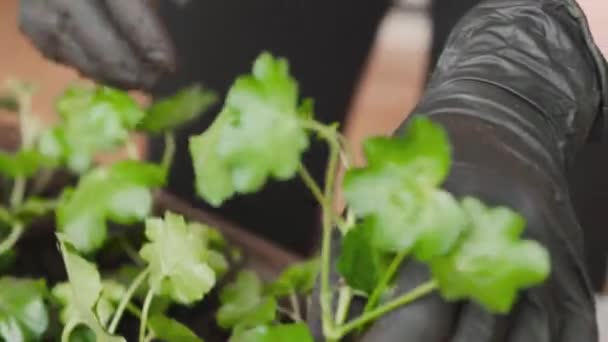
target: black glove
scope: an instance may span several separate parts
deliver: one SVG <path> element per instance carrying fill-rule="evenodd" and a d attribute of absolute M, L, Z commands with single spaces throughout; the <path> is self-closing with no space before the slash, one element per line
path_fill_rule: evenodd
<path fill-rule="evenodd" d="M 173 49 L 163 26 L 146 0 L 20 0 L 20 27 L 23 33 L 27 35 L 44 56 L 59 63 L 74 67 L 86 76 L 108 84 L 123 88 L 149 88 L 165 73 L 173 70 L 175 61 Z"/>
<path fill-rule="evenodd" d="M 592 40 L 582 13 L 574 1 L 560 0 L 487 0 L 470 11 L 454 29 L 421 101 L 414 112 L 429 116 L 447 130 L 453 147 L 453 167 L 444 187 L 457 196 L 472 195 L 492 205 L 506 205 L 520 212 L 527 220 L 526 236 L 542 243 L 551 254 L 551 275 L 544 284 L 524 292 L 511 313 L 504 316 L 492 315 L 474 303 L 446 303 L 436 294 L 392 312 L 373 324 L 361 337 L 361 341 L 464 342 L 499 341 L 518 342 L 593 342 L 598 340 L 593 297 L 585 269 L 582 232 L 571 206 L 566 178 L 568 166 L 598 121 L 607 96 L 606 64 Z M 398 295 L 428 279 L 428 271 L 415 261 L 402 266 L 397 279 Z M 316 336 L 320 340 L 319 307 L 313 304 L 309 321 Z M 360 303 L 353 310 L 361 309 Z"/>

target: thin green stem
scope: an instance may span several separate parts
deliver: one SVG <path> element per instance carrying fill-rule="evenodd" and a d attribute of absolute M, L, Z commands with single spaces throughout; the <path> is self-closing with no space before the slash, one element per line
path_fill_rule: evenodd
<path fill-rule="evenodd" d="M 19 207 L 22 203 L 25 195 L 26 187 L 26 179 L 23 177 L 17 177 L 14 182 L 10 197 L 10 205 L 12 209 Z"/>
<path fill-rule="evenodd" d="M 329 209 L 330 204 L 326 202 L 324 195 L 316 182 L 312 177 L 310 173 L 305 166 L 301 164 L 298 170 L 300 176 L 305 184 L 310 190 L 317 201 L 323 208 L 328 207 Z M 336 213 L 332 209 L 332 213 L 334 222 L 339 226 L 341 231 L 345 231 L 348 227 L 348 223 L 341 217 Z"/>
<path fill-rule="evenodd" d="M 373 310 L 363 314 L 352 321 L 337 328 L 335 332 L 338 337 L 339 338 L 344 336 L 353 330 L 368 323 L 385 314 L 399 307 L 407 304 L 419 299 L 435 290 L 438 285 L 435 280 L 431 280 L 422 284 L 410 291 L 392 300 Z"/>
<path fill-rule="evenodd" d="M 0 243 L 0 255 L 2 255 L 10 250 L 16 243 L 24 232 L 24 227 L 22 223 L 18 222 L 14 222 L 11 228 L 11 232 L 10 233 L 5 240 Z"/>
<path fill-rule="evenodd" d="M 176 146 L 174 135 L 170 132 L 164 133 L 164 149 L 161 164 L 164 170 L 168 173 L 172 163 L 174 157 Z"/>
<path fill-rule="evenodd" d="M 138 266 L 142 266 L 144 265 L 144 261 L 142 259 L 139 255 L 137 251 L 127 238 L 123 235 L 122 235 L 118 237 L 118 240 L 121 246 L 129 258 Z"/>
<path fill-rule="evenodd" d="M 303 319 L 302 311 L 300 307 L 299 299 L 294 291 L 292 291 L 289 296 L 290 303 L 293 311 L 294 315 L 297 319 L 296 321 L 302 321 Z"/>
<path fill-rule="evenodd" d="M 126 310 L 139 319 L 141 319 L 141 310 L 133 304 L 130 302 L 129 302 L 126 307 Z"/>
<path fill-rule="evenodd" d="M 304 165 L 300 164 L 298 171 L 299 174 L 305 184 L 309 189 L 319 204 L 326 207 L 325 199 L 323 194 L 320 188 L 310 173 Z"/>
<path fill-rule="evenodd" d="M 132 297 L 135 292 L 141 285 L 146 278 L 149 273 L 149 269 L 145 269 L 139 273 L 137 277 L 133 280 L 131 284 L 123 296 L 116 310 L 111 322 L 108 330 L 110 334 L 113 334 L 116 330 L 121 319 L 125 309 L 130 302 Z"/>
<path fill-rule="evenodd" d="M 338 134 L 337 137 L 342 149 L 341 158 L 344 167 L 347 169 L 351 168 L 354 162 L 354 155 L 352 147 L 350 143 L 346 138 L 346 137 L 341 134 Z"/>
<path fill-rule="evenodd" d="M 145 342 L 146 333 L 147 327 L 147 321 L 152 300 L 154 296 L 154 288 L 150 288 L 145 298 L 142 310 L 142 316 L 140 321 L 139 342 Z"/>
<path fill-rule="evenodd" d="M 70 342 L 70 337 L 75 328 L 81 323 L 79 320 L 70 320 L 64 327 L 62 331 L 61 338 L 61 342 Z"/>
<path fill-rule="evenodd" d="M 332 299 L 332 292 L 330 286 L 330 276 L 331 254 L 330 255 L 331 242 L 333 210 L 331 203 L 333 203 L 334 187 L 339 149 L 337 144 L 333 141 L 328 141 L 330 148 L 330 156 L 326 175 L 325 194 L 326 204 L 323 208 L 323 230 L 321 260 L 321 288 L 320 301 L 322 312 L 322 322 L 324 334 L 329 335 L 334 329 L 334 324 L 331 307 Z"/>
<path fill-rule="evenodd" d="M 342 325 L 345 321 L 347 316 L 350 309 L 350 305 L 352 300 L 353 293 L 351 288 L 347 286 L 344 286 L 340 288 L 338 299 L 338 305 L 336 315 L 336 323 L 338 326 Z"/>
<path fill-rule="evenodd" d="M 381 295 L 385 292 L 387 286 L 396 273 L 399 267 L 407 255 L 407 249 L 398 253 L 394 258 L 370 296 L 364 308 L 364 312 L 369 312 L 375 307 L 379 300 Z"/>
<path fill-rule="evenodd" d="M 295 322 L 301 322 L 302 320 L 302 318 L 297 316 L 295 312 L 292 312 L 292 311 L 282 307 L 278 306 L 277 309 L 278 312 L 285 315 L 286 316 L 290 319 Z"/>

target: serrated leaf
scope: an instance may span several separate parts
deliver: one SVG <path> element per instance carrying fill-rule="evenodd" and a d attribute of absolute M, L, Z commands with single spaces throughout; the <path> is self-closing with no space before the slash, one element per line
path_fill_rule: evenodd
<path fill-rule="evenodd" d="M 42 168 L 51 164 L 51 161 L 35 150 L 22 150 L 12 154 L 0 152 L 0 173 L 5 176 L 13 178 L 20 177 L 28 177 L 32 176 Z"/>
<path fill-rule="evenodd" d="M 42 134 L 38 144 L 38 149 L 43 155 L 54 158 L 59 165 L 65 165 L 74 172 L 83 172 L 90 167 L 94 153 L 113 149 L 125 143 L 130 133 L 144 116 L 144 112 L 132 98 L 125 92 L 107 87 L 84 87 L 72 86 L 63 93 L 58 100 L 56 106 L 61 118 L 59 123 Z"/>
<path fill-rule="evenodd" d="M 369 295 L 376 287 L 386 270 L 390 261 L 386 253 L 374 247 L 371 243 L 372 238 L 374 234 L 375 225 L 372 219 L 368 219 L 351 229 L 344 237 L 341 246 L 341 252 L 338 258 L 337 265 L 337 269 L 350 287 Z"/>
<path fill-rule="evenodd" d="M 228 244 L 221 232 L 217 229 L 201 223 L 196 221 L 187 223 L 191 229 L 197 229 L 201 231 L 205 237 L 206 240 L 209 247 L 222 251 L 225 249 Z"/>
<path fill-rule="evenodd" d="M 66 237 L 80 252 L 93 252 L 100 248 L 107 238 L 107 220 L 122 224 L 129 224 L 137 222 L 147 217 L 152 207 L 152 197 L 151 188 L 162 186 L 164 182 L 164 170 L 158 165 L 134 161 L 120 161 L 107 168 L 102 166 L 92 170 L 82 177 L 77 186 L 69 195 L 63 196 L 57 208 L 57 223 L 60 231 L 64 232 Z"/>
<path fill-rule="evenodd" d="M 204 341 L 200 338 L 186 326 L 179 322 L 163 315 L 154 315 L 149 318 L 148 325 L 149 328 L 157 340 L 158 339 L 168 342 L 200 342 Z"/>
<path fill-rule="evenodd" d="M 287 324 L 268 326 L 260 326 L 240 332 L 231 337 L 230 342 L 283 342 L 281 341 L 290 342 L 313 342 L 314 340 L 308 327 L 302 323 L 296 323 L 292 324 Z"/>
<path fill-rule="evenodd" d="M 22 279 L 10 277 L 4 277 L 0 279 L 0 339 L 7 341 L 13 341 L 17 342 L 22 341 L 41 340 L 43 335 L 47 328 L 49 322 L 47 309 L 44 300 L 46 289 L 45 281 L 40 280 Z"/>
<path fill-rule="evenodd" d="M 470 229 L 459 246 L 448 255 L 435 259 L 430 263 L 433 276 L 438 281 L 441 294 L 449 300 L 472 299 L 480 303 L 492 312 L 507 313 L 514 303 L 519 290 L 542 282 L 548 276 L 550 269 L 550 260 L 547 251 L 537 242 L 519 239 L 526 222 L 520 215 L 505 207 L 488 208 L 478 200 L 473 198 L 464 198 L 462 205 L 471 222 Z"/>
<path fill-rule="evenodd" d="M 207 263 L 207 247 L 203 232 L 187 225 L 183 217 L 178 215 L 167 212 L 164 219 L 154 218 L 146 220 L 146 236 L 149 241 L 142 248 L 140 252 L 141 257 L 148 262 L 150 267 L 149 286 L 156 290 L 156 294 L 168 296 L 180 304 L 190 304 L 200 300 L 215 286 L 216 276 L 214 272 Z"/>
<path fill-rule="evenodd" d="M 260 279 L 254 272 L 245 270 L 240 272 L 237 276 L 236 280 L 222 289 L 220 296 L 221 305 L 217 312 L 216 318 L 220 327 L 228 329 L 238 326 L 242 328 L 248 328 L 269 323 L 273 321 L 276 317 L 276 309 L 277 305 L 276 300 L 272 297 L 266 297 L 262 296 L 263 285 Z"/>
<path fill-rule="evenodd" d="M 312 260 L 291 265 L 281 273 L 279 277 L 272 283 L 267 288 L 266 292 L 270 295 L 277 297 L 282 297 L 292 294 L 298 294 L 305 295 L 312 291 L 319 269 L 319 259 L 314 259 Z"/>
<path fill-rule="evenodd" d="M 230 266 L 225 256 L 221 253 L 217 251 L 213 250 L 209 250 L 207 256 L 207 262 L 209 266 L 215 273 L 217 278 L 223 277 L 228 271 Z"/>
<path fill-rule="evenodd" d="M 69 314 L 64 314 L 64 318 L 69 318 L 82 323 L 89 327 L 95 334 L 97 341 L 118 342 L 125 342 L 124 338 L 111 335 L 105 331 L 102 324 L 94 312 L 95 306 L 102 293 L 103 287 L 99 273 L 94 264 L 89 262 L 77 254 L 61 234 L 58 234 L 61 252 L 69 279 L 69 296 L 66 300 L 73 305 Z"/>
<path fill-rule="evenodd" d="M 209 129 L 199 136 L 191 138 L 190 149 L 195 167 L 197 193 L 212 205 L 218 206 L 236 193 L 251 193 L 257 191 L 270 179 L 286 180 L 294 176 L 298 168 L 302 153 L 309 146 L 308 136 L 299 123 L 298 98 L 298 86 L 289 74 L 288 65 L 284 59 L 274 59 L 269 53 L 263 53 L 255 61 L 251 75 L 241 76 L 234 83 L 228 93 L 224 108 Z"/>
<path fill-rule="evenodd" d="M 121 299 L 126 290 L 125 286 L 113 281 L 102 281 L 102 289 L 98 299 L 92 309 L 102 326 L 106 326 L 111 316 L 114 312 L 117 304 Z M 51 292 L 53 296 L 61 305 L 60 316 L 60 320 L 64 325 L 72 321 L 80 321 L 80 312 L 74 298 L 72 284 L 68 282 L 63 282 L 55 285 Z"/>
<path fill-rule="evenodd" d="M 156 102 L 148 108 L 146 115 L 139 124 L 138 129 L 154 133 L 158 133 L 174 129 L 196 118 L 217 101 L 217 94 L 211 91 L 202 89 L 198 84 L 181 90 L 169 97 Z"/>
<path fill-rule="evenodd" d="M 433 257 L 447 253 L 464 230 L 466 220 L 456 200 L 448 193 L 437 188 L 447 175 L 450 163 L 450 149 L 446 134 L 441 128 L 425 118 L 417 117 L 412 122 L 405 135 L 391 138 L 379 137 L 368 139 L 364 146 L 368 165 L 362 168 L 350 170 L 345 174 L 343 186 L 346 200 L 350 208 L 361 218 L 373 218 L 375 227 L 371 239 L 374 246 L 383 250 L 396 252 L 411 249 L 420 260 L 428 260 Z"/>

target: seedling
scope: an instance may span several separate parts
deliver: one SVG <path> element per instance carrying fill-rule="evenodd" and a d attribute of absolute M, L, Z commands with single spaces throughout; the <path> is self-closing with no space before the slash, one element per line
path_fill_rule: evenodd
<path fill-rule="evenodd" d="M 457 198 L 441 187 L 451 167 L 451 146 L 443 128 L 429 119 L 415 114 L 403 136 L 368 138 L 362 147 L 368 164 L 359 168 L 352 167 L 351 147 L 336 125 L 319 122 L 314 117 L 312 100 L 301 100 L 287 61 L 263 52 L 256 60 L 251 73 L 237 78 L 230 89 L 220 112 L 207 130 L 189 139 L 197 192 L 209 205 L 218 206 L 231 197 L 258 192 L 269 180 L 284 180 L 300 177 L 323 208 L 321 253 L 316 259 L 289 267 L 274 282 L 264 283 L 252 270 L 241 270 L 232 282 L 219 290 L 220 305 L 216 315 L 217 324 L 231 334 L 230 342 L 277 341 L 312 342 L 307 322 L 306 297 L 320 303 L 323 334 L 329 342 L 360 332 L 385 314 L 437 291 L 448 301 L 474 300 L 491 312 L 506 313 L 511 309 L 520 290 L 542 282 L 549 273 L 549 255 L 538 243 L 519 238 L 526 224 L 521 215 L 506 207 L 489 207 L 473 197 Z M 31 87 L 12 85 L 12 97 L 2 97 L 3 106 L 19 113 L 22 145 L 16 153 L 0 153 L 0 173 L 12 180 L 12 191 L 0 213 L 4 230 L 0 256 L 16 253 L 14 247 L 35 217 L 55 212 L 58 244 L 67 272 L 67 281 L 53 285 L 49 295 L 43 280 L 0 277 L 0 337 L 10 341 L 40 340 L 46 336 L 68 340 L 126 341 L 119 331 L 123 316 L 128 313 L 139 321 L 138 340 L 201 341 L 191 328 L 169 317 L 170 305 L 191 306 L 203 300 L 232 266 L 229 250 L 219 231 L 167 211 L 163 218 L 152 216 L 152 190 L 165 184 L 174 149 L 171 131 L 201 113 L 215 98 L 213 94 L 193 86 L 148 107 L 141 107 L 125 93 L 108 87 L 72 87 L 58 100 L 59 124 L 46 128 L 36 124 L 30 108 Z M 129 145 L 128 137 L 134 131 L 166 135 L 166 152 L 160 164 L 141 161 L 132 147 L 129 159 L 103 166 L 94 165 L 95 153 Z M 399 266 L 408 258 L 427 264 L 432 278 L 407 293 L 389 296 Z M 323 189 L 318 185 L 300 160 L 314 137 L 325 141 L 330 149 Z M 79 176 L 75 186 L 62 189 L 58 198 L 40 197 L 37 192 L 54 169 L 65 169 Z M 99 270 L 93 256 L 119 240 L 132 261 L 119 270 Z M 347 170 L 341 186 L 348 206 L 343 216 L 333 209 L 339 163 Z M 144 222 L 144 241 L 138 252 L 125 237 L 130 226 Z M 57 337 L 48 331 L 49 311 L 58 307 L 63 328 Z M 367 302 L 361 315 L 350 317 L 350 304 L 356 295 Z M 340 255 L 331 255 L 331 240 L 334 233 L 340 234 Z M 108 223 L 121 224 L 117 239 L 109 232 Z M 337 271 L 341 281 L 330 283 L 330 272 Z"/>

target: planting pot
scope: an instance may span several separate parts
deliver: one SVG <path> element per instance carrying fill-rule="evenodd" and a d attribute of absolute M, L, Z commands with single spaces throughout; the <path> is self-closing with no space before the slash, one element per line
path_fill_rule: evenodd
<path fill-rule="evenodd" d="M 231 280 L 237 271 L 244 268 L 254 270 L 265 280 L 272 280 L 289 264 L 298 261 L 298 257 L 271 243 L 257 237 L 227 220 L 195 208 L 182 200 L 164 191 L 158 191 L 155 195 L 155 214 L 162 215 L 166 210 L 182 215 L 189 221 L 196 221 L 218 229 L 230 244 L 241 251 L 241 262 L 235 264 L 209 295 L 200 303 L 192 307 L 174 306 L 170 312 L 170 316 L 187 325 L 207 341 L 226 341 L 228 337 L 227 333 L 215 325 L 215 312 L 219 305 L 217 294 L 226 281 Z M 64 267 L 54 234 L 54 217 L 51 215 L 36 222 L 22 238 L 17 245 L 15 254 L 10 267 L 2 269 L 0 264 L 0 272 L 22 277 L 45 278 L 50 286 L 66 279 Z M 120 264 L 128 260 L 124 255 L 117 257 L 110 252 L 105 251 L 96 259 L 101 272 L 117 269 Z M 122 323 L 121 331 L 129 341 L 135 339 L 139 323 L 126 314 Z M 141 236 L 141 228 L 123 227 L 110 227 L 110 232 L 119 229 L 129 229 Z M 49 330 L 57 332 L 60 327 L 54 326 Z"/>

